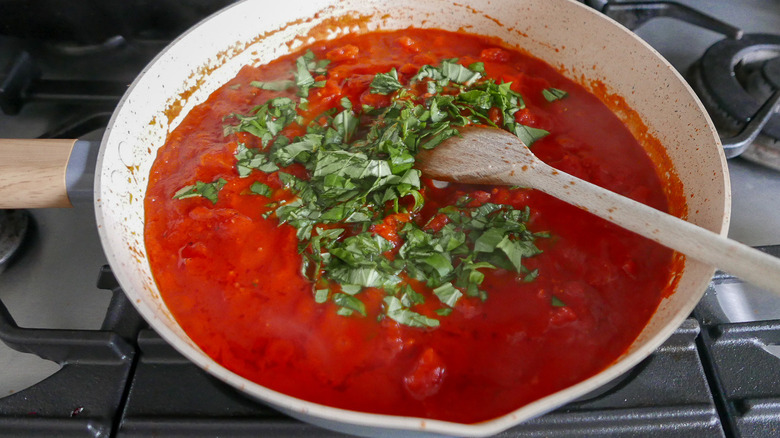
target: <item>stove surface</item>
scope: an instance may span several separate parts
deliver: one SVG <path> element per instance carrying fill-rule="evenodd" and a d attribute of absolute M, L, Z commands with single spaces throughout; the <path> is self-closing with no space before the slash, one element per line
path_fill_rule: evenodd
<path fill-rule="evenodd" d="M 780 215 L 776 212 L 780 202 L 780 173 L 742 159 L 729 160 L 729 168 L 732 190 L 732 215 L 729 237 L 752 246 L 780 244 Z M 637 29 L 636 33 L 662 54 L 681 74 L 686 75 L 692 64 L 713 44 L 722 39 L 722 35 L 670 19 L 658 18 Z M 751 33 L 771 33 L 780 34 L 780 1 L 747 0 L 738 3 L 722 0 L 718 1 L 686 0 L 678 2 L 698 9 Z"/>
<path fill-rule="evenodd" d="M 779 328 L 773 320 L 780 319 L 780 300 L 723 276 L 707 293 L 694 318 L 689 319 L 668 343 L 633 373 L 644 375 L 637 388 L 619 382 L 612 393 L 576 403 L 510 431 L 507 435 L 544 436 L 554 433 L 588 436 L 615 433 L 639 433 L 657 423 L 655 432 L 664 436 L 765 436 L 780 411 L 776 379 L 780 372 L 777 349 Z M 91 199 L 75 199 L 74 208 L 31 211 L 26 246 L 0 275 L 0 296 L 19 326 L 61 329 L 96 330 L 106 325 L 106 312 L 115 295 L 96 286 L 100 267 L 107 263 L 98 238 Z M 142 332 L 139 346 L 143 359 L 138 363 L 136 378 L 156 389 L 165 387 L 166 376 L 209 388 L 199 398 L 187 391 L 176 396 L 191 397 L 193 402 L 185 406 L 185 415 L 204 415 L 203 404 L 221 406 L 219 416 L 239 434 L 249 434 L 261 419 L 264 434 L 296 436 L 321 432 L 240 397 L 183 360 L 152 332 Z M 732 216 L 729 236 L 752 246 L 780 245 L 780 173 L 740 158 L 729 160 L 732 194 Z M 96 79 L 126 86 L 150 58 L 165 45 L 166 39 L 148 39 L 126 42 L 114 57 L 128 62 L 133 67 L 122 69 L 92 53 L 76 54 L 66 66 L 54 56 L 41 67 L 53 79 Z M 103 130 L 79 119 L 83 105 L 33 103 L 24 106 L 16 116 L 0 115 L 0 137 L 32 138 L 51 132 L 72 132 L 66 129 L 82 122 L 79 138 L 99 141 Z M 683 75 L 704 51 L 723 36 L 662 17 L 637 28 L 636 33 L 666 57 Z M 138 381 L 129 391 L 124 436 L 143 436 L 155 432 L 180 435 L 217 432 L 205 423 L 183 420 L 152 397 Z M 686 4 L 751 32 L 780 33 L 780 2 L 760 0 L 729 1 L 682 0 Z M 0 397 L 18 392 L 56 372 L 61 366 L 32 354 L 22 353 L 0 344 Z M 9 54 L 24 43 L 20 39 L 0 36 L 0 68 L 7 63 Z M 655 397 L 670 396 L 681 409 L 676 411 L 657 407 Z M 755 358 L 754 372 L 742 376 L 734 364 Z M 86 103 L 93 113 L 110 114 L 112 103 Z M 38 44 L 31 49 L 46 60 L 57 48 Z M 169 423 L 165 429 L 150 421 L 158 412 Z M 676 374 L 672 367 L 684 363 L 692 374 Z M 712 384 L 712 375 L 718 371 L 724 374 Z M 588 428 L 581 428 L 583 416 L 590 420 Z M 720 391 L 713 400 L 710 390 Z"/>

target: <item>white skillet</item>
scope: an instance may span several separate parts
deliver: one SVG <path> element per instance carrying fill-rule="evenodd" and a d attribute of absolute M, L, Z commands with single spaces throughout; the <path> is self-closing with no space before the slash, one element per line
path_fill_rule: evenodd
<path fill-rule="evenodd" d="M 700 102 L 670 64 L 632 33 L 585 6 L 571 0 L 492 0 L 461 2 L 438 0 L 248 1 L 231 6 L 202 22 L 171 44 L 134 81 L 115 112 L 100 148 L 95 185 L 95 208 L 100 237 L 114 273 L 133 304 L 158 333 L 185 356 L 221 380 L 297 418 L 329 428 L 360 435 L 386 436 L 433 435 L 484 436 L 494 434 L 572 401 L 620 376 L 655 350 L 685 320 L 703 294 L 715 268 L 687 259 L 674 288 L 628 351 L 606 370 L 584 381 L 497 418 L 477 424 L 467 424 L 353 412 L 310 403 L 264 388 L 228 371 L 203 354 L 178 325 L 162 301 L 150 271 L 143 240 L 144 218 L 143 202 L 149 169 L 166 136 L 190 109 L 237 73 L 242 65 L 265 63 L 315 39 L 380 29 L 398 29 L 412 26 L 459 30 L 498 37 L 511 46 L 519 47 L 560 69 L 566 75 L 589 88 L 599 81 L 606 86 L 605 102 L 615 108 L 613 96 L 621 96 L 646 125 L 628 124 L 655 162 L 665 159 L 652 145 L 651 137 L 661 142 L 673 168 L 658 170 L 663 181 L 679 178 L 680 185 L 668 184 L 668 190 L 685 199 L 686 209 L 672 212 L 695 224 L 725 236 L 730 216 L 730 187 L 725 159 L 716 133 Z M 621 111 L 617 114 L 629 123 L 633 116 Z"/>

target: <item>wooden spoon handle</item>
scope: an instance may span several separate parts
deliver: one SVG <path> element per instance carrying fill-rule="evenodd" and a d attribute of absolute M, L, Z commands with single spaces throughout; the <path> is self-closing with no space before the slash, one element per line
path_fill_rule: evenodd
<path fill-rule="evenodd" d="M 0 208 L 25 208 L 70 207 L 71 203 L 67 195 L 66 176 L 67 165 L 75 140 L 51 139 L 0 139 Z"/>
<path fill-rule="evenodd" d="M 531 178 L 523 177 L 526 187 L 531 180 L 533 187 L 645 237 L 700 261 L 724 270 L 766 290 L 780 294 L 780 260 L 755 249 L 668 214 L 585 181 L 558 171 L 540 162 Z"/>

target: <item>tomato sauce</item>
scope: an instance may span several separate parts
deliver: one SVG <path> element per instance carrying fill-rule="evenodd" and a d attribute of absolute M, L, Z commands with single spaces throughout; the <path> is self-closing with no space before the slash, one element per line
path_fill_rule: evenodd
<path fill-rule="evenodd" d="M 531 209 L 530 230 L 551 233 L 536 243 L 544 253 L 524 260 L 529 269 L 539 269 L 539 277 L 526 284 L 504 269 L 485 272 L 486 301 L 462 298 L 437 329 L 405 327 L 387 318 L 378 320 L 385 292 L 373 289 L 363 294 L 368 316 L 338 316 L 333 303 L 319 304 L 313 300 L 311 283 L 301 275 L 295 228 L 261 216 L 268 210 L 266 197 L 245 195 L 253 182 L 260 181 L 274 190 L 272 200 L 285 197 L 278 175 L 254 171 L 249 178 L 238 178 L 234 155 L 239 141 L 258 148 L 260 140 L 245 133 L 223 136 L 224 116 L 233 113 L 245 114 L 274 96 L 293 96 L 289 91 L 262 90 L 248 85 L 251 81 L 289 79 L 297 54 L 257 67 L 248 66 L 193 110 L 169 136 L 152 169 L 146 200 L 146 245 L 152 270 L 166 304 L 186 333 L 214 360 L 236 373 L 269 388 L 313 402 L 360 411 L 473 423 L 492 419 L 591 376 L 609 366 L 628 348 L 656 309 L 672 272 L 672 252 L 538 191 L 455 184 L 440 188 L 423 179 L 426 206 L 421 215 L 427 215 L 469 193 L 473 199 Z M 523 97 L 527 108 L 515 114 L 518 122 L 551 132 L 531 147 L 538 157 L 555 167 L 664 211 L 668 203 L 652 162 L 621 121 L 595 97 L 544 62 L 506 48 L 493 39 L 445 31 L 409 29 L 404 31 L 350 36 L 310 46 L 318 58 L 332 60 L 324 87 L 311 89 L 308 117 L 334 107 L 344 95 L 357 104 L 382 105 L 389 97 L 367 92 L 372 76 L 396 68 L 403 79 L 414 75 L 423 64 L 437 65 L 442 59 L 457 58 L 462 65 L 483 61 L 487 76 L 510 83 Z M 213 181 L 218 177 L 227 180 L 215 205 L 205 198 L 171 199 L 177 190 L 196 181 Z M 567 98 L 548 103 L 541 90 L 552 87 L 567 91 Z M 375 230 L 392 234 L 392 225 Z M 419 312 L 437 316 L 423 306 Z"/>

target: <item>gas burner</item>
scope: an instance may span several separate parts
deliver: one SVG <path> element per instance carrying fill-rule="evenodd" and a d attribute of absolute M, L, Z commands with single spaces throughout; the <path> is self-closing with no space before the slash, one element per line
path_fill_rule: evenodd
<path fill-rule="evenodd" d="M 728 158 L 742 154 L 743 157 L 780 171 L 780 115 L 775 114 L 780 86 L 780 35 L 768 34 L 746 34 L 740 40 L 728 39 L 721 40 L 709 48 L 698 62 L 693 65 L 689 73 L 689 80 L 707 109 L 724 141 L 725 152 Z M 754 141 L 738 143 L 737 139 L 745 136 L 744 130 L 763 123 L 759 128 Z"/>
<path fill-rule="evenodd" d="M 12 258 L 19 249 L 26 235 L 29 220 L 26 212 L 21 210 L 0 210 L 0 273 L 4 270 L 10 262 Z"/>

